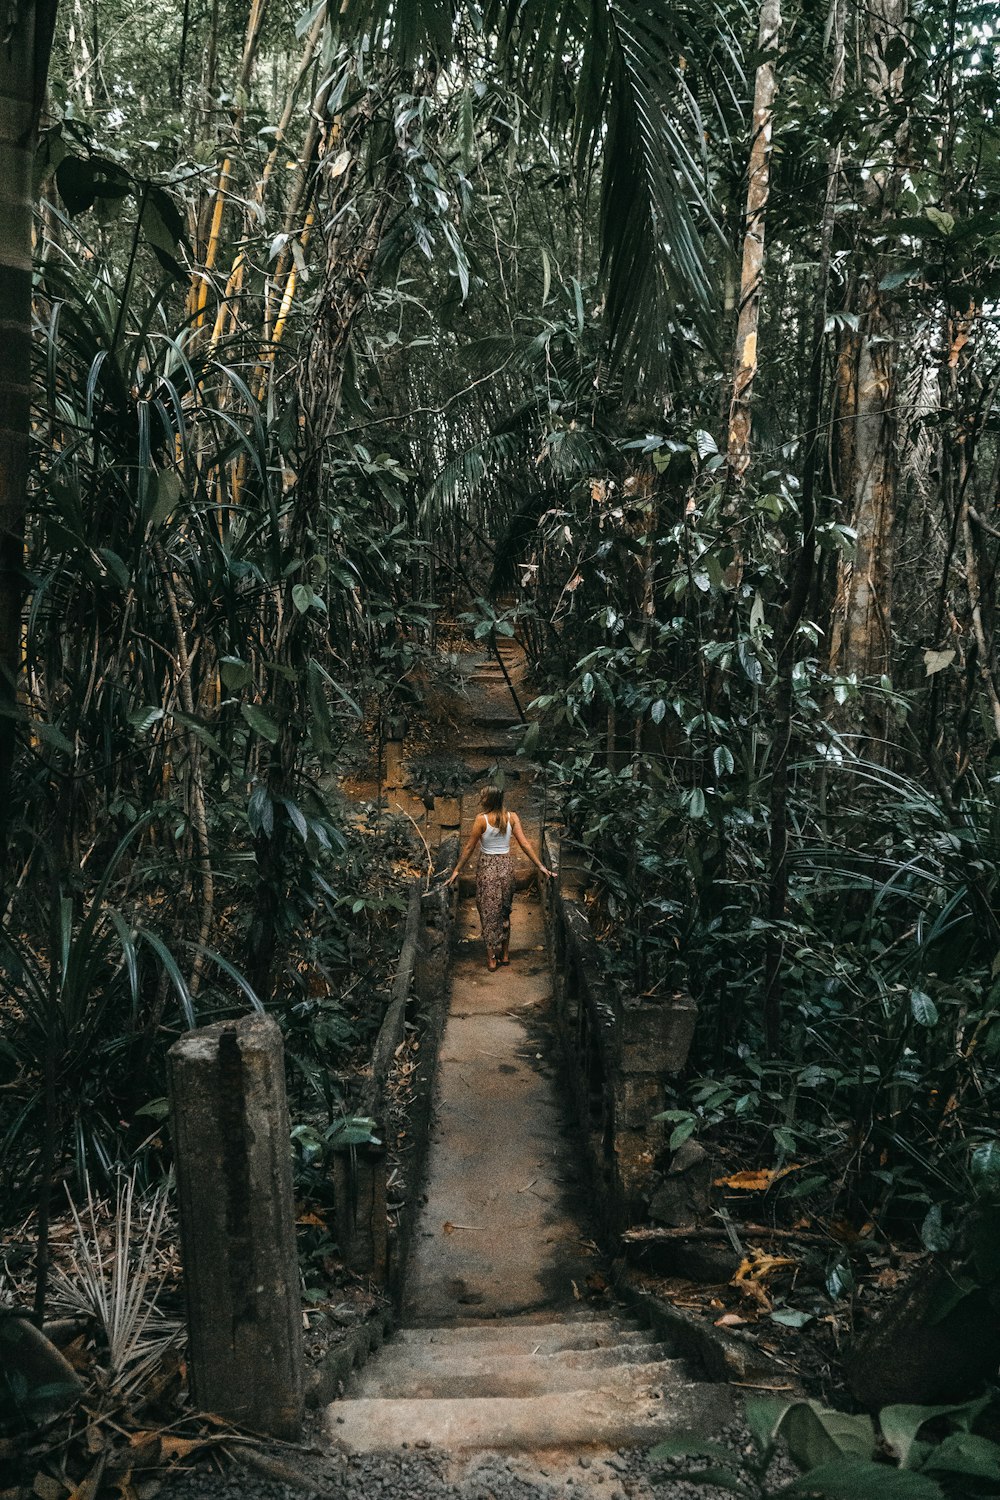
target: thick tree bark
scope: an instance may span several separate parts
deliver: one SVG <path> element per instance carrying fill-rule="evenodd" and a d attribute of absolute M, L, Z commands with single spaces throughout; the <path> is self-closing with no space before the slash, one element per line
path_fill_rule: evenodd
<path fill-rule="evenodd" d="M 731 478 L 741 481 L 751 461 L 752 392 L 758 365 L 757 345 L 764 266 L 766 212 L 769 193 L 773 104 L 777 89 L 773 57 L 781 26 L 780 0 L 761 0 L 758 46 L 761 59 L 756 72 L 753 108 L 753 132 L 749 164 L 740 295 L 729 422 L 728 449 Z"/>
<path fill-rule="evenodd" d="M 858 330 L 847 335 L 839 359 L 838 477 L 841 498 L 857 539 L 854 557 L 839 560 L 831 630 L 830 673 L 875 681 L 891 671 L 893 536 L 896 500 L 896 356 L 892 305 L 879 286 L 883 263 L 873 255 L 859 284 Z M 903 86 L 903 65 L 887 66 L 890 45 L 907 34 L 908 0 L 871 0 L 864 13 L 863 64 L 872 97 L 876 133 L 879 126 L 895 159 L 871 171 L 867 183 L 866 219 L 887 219 L 892 214 L 901 183 L 899 159 L 906 129 L 892 135 L 891 121 L 898 108 Z M 888 741 L 887 711 L 868 706 L 860 718 L 839 717 L 843 728 L 859 732 L 866 754 L 884 760 Z"/>
<path fill-rule="evenodd" d="M 55 15 L 55 3 L 23 1 L 8 8 L 0 41 L 0 863 L 3 856 L 11 804 L 10 788 L 17 729 L 13 718 L 20 661 L 24 531 L 29 467 L 32 221 L 34 202 L 33 169 L 39 117 L 44 96 Z"/>

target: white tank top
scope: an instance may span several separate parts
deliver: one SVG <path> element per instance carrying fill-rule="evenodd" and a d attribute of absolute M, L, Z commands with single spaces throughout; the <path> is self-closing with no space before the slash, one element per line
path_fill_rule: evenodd
<path fill-rule="evenodd" d="M 491 855 L 502 855 L 509 854 L 511 842 L 511 826 L 510 813 L 505 813 L 505 827 L 494 827 L 487 816 L 487 825 L 481 837 L 481 852 Z"/>

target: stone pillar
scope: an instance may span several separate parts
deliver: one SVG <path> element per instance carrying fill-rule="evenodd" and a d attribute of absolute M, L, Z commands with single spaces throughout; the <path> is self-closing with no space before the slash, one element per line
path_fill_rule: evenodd
<path fill-rule="evenodd" d="M 368 1277 L 379 1287 L 385 1286 L 388 1274 L 387 1172 L 384 1146 L 364 1145 L 333 1152 L 331 1161 L 338 1245 L 345 1265 L 358 1275 Z"/>
<path fill-rule="evenodd" d="M 384 775 L 386 794 L 392 794 L 398 793 L 402 786 L 402 774 L 403 744 L 398 741 L 390 740 L 385 743 L 384 750 Z"/>
<path fill-rule="evenodd" d="M 663 1122 L 653 1123 L 655 1115 L 664 1108 L 665 1079 L 683 1069 L 691 1046 L 698 1010 L 691 998 L 676 994 L 672 999 L 652 1001 L 628 999 L 618 1007 L 618 1044 L 614 1080 L 614 1148 L 622 1207 L 627 1224 L 645 1215 L 645 1199 L 652 1187 L 655 1160 L 664 1147 L 666 1132 Z"/>
<path fill-rule="evenodd" d="M 198 1406 L 260 1432 L 288 1439 L 299 1436 L 303 1412 L 302 1318 L 295 1231 L 290 1137 L 281 1033 L 273 1018 L 256 1014 L 186 1033 L 170 1050 L 168 1058 L 182 1253 L 187 1303 L 192 1393 Z"/>
<path fill-rule="evenodd" d="M 387 795 L 398 793 L 402 789 L 403 783 L 402 767 L 404 742 L 408 727 L 407 719 L 400 714 L 387 718 L 384 724 L 384 778 Z"/>
<path fill-rule="evenodd" d="M 440 796 L 435 799 L 434 821 L 437 829 L 438 843 L 459 836 L 461 827 L 461 803 L 458 797 Z"/>

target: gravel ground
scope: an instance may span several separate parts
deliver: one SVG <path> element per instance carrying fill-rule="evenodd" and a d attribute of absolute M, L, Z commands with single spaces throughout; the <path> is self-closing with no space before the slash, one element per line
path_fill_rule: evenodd
<path fill-rule="evenodd" d="M 409 1452 L 378 1456 L 348 1456 L 287 1449 L 278 1454 L 256 1454 L 219 1474 L 206 1466 L 167 1479 L 157 1500 L 446 1500 L 600 1500 L 722 1500 L 729 1492 L 671 1477 L 668 1466 L 652 1467 L 645 1452 L 621 1450 L 617 1453 L 529 1455 L 480 1454 L 461 1457 L 430 1452 Z M 718 1434 L 720 1441 L 742 1445 L 746 1434 L 738 1429 Z M 772 1477 L 792 1479 L 793 1470 Z"/>

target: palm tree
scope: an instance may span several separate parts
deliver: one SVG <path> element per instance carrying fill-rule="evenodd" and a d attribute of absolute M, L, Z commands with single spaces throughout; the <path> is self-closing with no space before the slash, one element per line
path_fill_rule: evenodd
<path fill-rule="evenodd" d="M 0 338 L 0 851 L 4 842 L 15 737 L 14 711 L 20 652 L 23 534 L 27 484 L 30 407 L 31 273 L 34 157 L 41 106 L 44 98 L 56 9 L 55 0 L 15 0 L 5 15 L 5 32 L 0 41 L 0 318 L 4 335 Z"/>
<path fill-rule="evenodd" d="M 667 7 L 644 0 L 492 0 L 485 8 L 486 25 L 496 42 L 505 77 L 551 129 L 569 137 L 578 180 L 599 188 L 601 246 L 612 338 L 623 364 L 636 375 L 661 367 L 672 327 L 694 324 L 703 342 L 715 348 L 718 334 L 717 264 L 733 254 L 712 190 L 714 170 L 735 136 L 742 136 L 747 85 L 738 30 L 748 29 L 746 4 L 734 0 L 732 25 L 725 6 L 682 0 Z M 365 34 L 401 68 L 440 67 L 458 52 L 464 7 L 456 1 L 415 0 L 372 7 L 361 0 L 343 0 L 339 24 L 346 34 Z"/>

